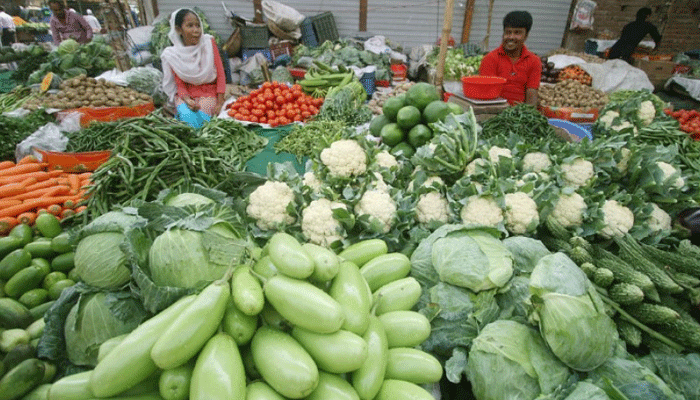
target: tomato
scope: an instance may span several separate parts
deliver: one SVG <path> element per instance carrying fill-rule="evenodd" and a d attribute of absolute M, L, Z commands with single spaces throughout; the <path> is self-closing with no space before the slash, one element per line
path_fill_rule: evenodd
<path fill-rule="evenodd" d="M 278 118 L 278 120 L 280 125 L 285 125 L 289 124 L 289 120 L 286 117 L 282 116 Z"/>
<path fill-rule="evenodd" d="M 291 92 L 287 91 L 284 95 L 285 99 L 288 101 L 294 100 L 293 99 L 293 94 L 292 96 Z"/>

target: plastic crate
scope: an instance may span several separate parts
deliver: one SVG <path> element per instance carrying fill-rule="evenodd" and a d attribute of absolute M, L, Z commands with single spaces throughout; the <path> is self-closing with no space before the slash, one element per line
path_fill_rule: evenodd
<path fill-rule="evenodd" d="M 241 52 L 241 59 L 244 61 L 253 56 L 257 53 L 262 53 L 271 64 L 273 61 L 273 57 L 271 52 L 269 48 L 244 48 Z"/>
<path fill-rule="evenodd" d="M 331 12 L 325 12 L 318 15 L 312 17 L 312 22 L 313 28 L 315 32 L 318 43 L 322 43 L 328 40 L 333 41 L 337 40 L 339 36 L 333 15 Z"/>
<path fill-rule="evenodd" d="M 375 73 L 373 72 L 366 72 L 368 73 L 364 73 L 360 79 L 360 83 L 362 84 L 368 95 L 368 98 L 370 98 L 376 89 L 375 77 Z"/>
<path fill-rule="evenodd" d="M 241 27 L 241 31 L 242 45 L 243 48 L 264 48 L 268 46 L 269 34 L 268 28 L 266 25 L 258 26 L 252 26 L 245 26 Z"/>
<path fill-rule="evenodd" d="M 280 42 L 269 46 L 272 56 L 273 60 L 277 60 L 277 58 L 285 55 L 291 57 L 292 53 L 293 45 L 289 42 Z"/>
<path fill-rule="evenodd" d="M 319 44 L 318 40 L 314 31 L 313 23 L 311 18 L 307 18 L 300 24 L 301 36 L 301 43 L 308 47 L 317 47 Z"/>
<path fill-rule="evenodd" d="M 298 79 L 304 79 L 307 70 L 302 68 L 288 68 L 289 71 L 293 78 Z"/>

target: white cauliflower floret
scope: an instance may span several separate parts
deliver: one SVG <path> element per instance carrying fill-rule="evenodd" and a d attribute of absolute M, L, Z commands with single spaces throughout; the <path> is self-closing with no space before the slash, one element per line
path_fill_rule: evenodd
<path fill-rule="evenodd" d="M 385 182 L 382 175 L 376 172 L 374 172 L 373 176 L 374 174 L 375 179 L 372 183 L 371 186 L 377 190 L 384 192 L 389 193 L 390 189 L 391 189 L 389 185 Z"/>
<path fill-rule="evenodd" d="M 469 176 L 472 175 L 476 174 L 477 168 L 482 168 L 486 167 L 487 164 L 485 160 L 481 158 L 478 158 L 473 160 L 466 166 L 465 171 L 465 175 Z"/>
<path fill-rule="evenodd" d="M 662 209 L 655 203 L 651 203 L 653 210 L 648 219 L 647 224 L 650 229 L 654 231 L 666 231 L 671 230 L 672 224 L 672 220 L 671 216 Z"/>
<path fill-rule="evenodd" d="M 561 194 L 550 215 L 565 228 L 579 226 L 583 223 L 583 215 L 587 208 L 584 198 L 579 194 L 575 192 L 571 194 Z"/>
<path fill-rule="evenodd" d="M 492 198 L 475 196 L 468 197 L 468 202 L 461 208 L 460 216 L 464 224 L 475 224 L 487 226 L 496 226 L 503 221 L 503 212 L 500 206 Z"/>
<path fill-rule="evenodd" d="M 304 236 L 311 242 L 323 246 L 327 246 L 336 241 L 341 240 L 344 238 L 342 225 L 333 217 L 333 209 L 338 208 L 347 208 L 344 204 L 337 202 L 331 202 L 330 200 L 321 198 L 313 201 L 302 211 L 302 219 L 301 226 Z"/>
<path fill-rule="evenodd" d="M 637 111 L 637 115 L 641 121 L 643 126 L 649 125 L 654 119 L 656 114 L 656 110 L 654 105 L 651 101 L 648 100 L 641 102 L 640 107 Z"/>
<path fill-rule="evenodd" d="M 562 165 L 563 177 L 567 184 L 576 188 L 586 185 L 595 174 L 593 164 L 589 161 L 582 158 L 576 158 L 573 162 Z"/>
<path fill-rule="evenodd" d="M 600 232 L 601 236 L 608 239 L 615 237 L 619 237 L 623 236 L 634 226 L 634 214 L 629 208 L 624 206 L 613 200 L 606 200 L 602 208 L 602 211 L 604 215 L 603 221 L 605 226 Z"/>
<path fill-rule="evenodd" d="M 370 220 L 374 219 L 380 222 L 382 226 L 382 233 L 388 233 L 396 217 L 397 208 L 395 202 L 388 193 L 377 190 L 368 190 L 363 195 L 359 202 L 355 207 L 355 213 L 359 216 L 366 215 L 370 215 Z"/>
<path fill-rule="evenodd" d="M 431 176 L 426 178 L 426 179 L 421 186 L 422 187 L 429 188 L 433 188 L 434 184 L 436 184 L 440 187 L 444 187 L 445 184 L 443 180 L 438 176 Z M 408 186 L 407 189 L 408 192 L 412 192 L 414 189 L 414 181 L 410 181 Z"/>
<path fill-rule="evenodd" d="M 426 224 L 435 221 L 445 223 L 448 221 L 449 211 L 448 203 L 444 196 L 437 192 L 432 191 L 421 195 L 416 206 L 416 216 L 419 223 Z"/>
<path fill-rule="evenodd" d="M 540 172 L 545 170 L 549 168 L 552 164 L 547 154 L 542 152 L 533 152 L 525 155 L 523 159 L 523 170 L 531 172 Z"/>
<path fill-rule="evenodd" d="M 635 134 L 638 132 L 637 127 L 633 125 L 630 121 L 622 121 L 622 122 L 616 125 L 612 126 L 612 130 L 619 132 L 623 130 L 628 128 L 632 128 L 633 133 Z"/>
<path fill-rule="evenodd" d="M 294 223 L 295 217 L 287 213 L 287 208 L 289 204 L 294 202 L 294 194 L 292 190 L 285 182 L 271 181 L 267 181 L 252 192 L 249 197 L 249 203 L 246 209 L 247 214 L 256 220 L 256 224 L 260 229 L 267 230 L 274 229 L 281 225 L 286 225 Z"/>
<path fill-rule="evenodd" d="M 615 111 L 609 110 L 603 116 L 599 117 L 599 121 L 603 123 L 605 128 L 608 129 L 612 127 L 614 119 L 619 117 L 620 116 L 619 112 Z"/>
<path fill-rule="evenodd" d="M 316 176 L 312 171 L 311 171 L 304 173 L 302 183 L 312 189 L 312 191 L 318 193 L 321 189 L 323 187 L 322 183 Z"/>
<path fill-rule="evenodd" d="M 390 168 L 399 165 L 398 162 L 394 156 L 385 150 L 380 152 L 375 156 L 375 160 L 380 167 L 386 168 Z"/>
<path fill-rule="evenodd" d="M 622 148 L 620 152 L 621 152 L 621 157 L 620 161 L 616 164 L 616 166 L 619 172 L 624 175 L 627 173 L 628 168 L 630 159 L 631 159 L 632 151 L 626 148 Z"/>
<path fill-rule="evenodd" d="M 672 186 L 676 188 L 682 188 L 685 184 L 684 179 L 680 176 L 679 172 L 675 167 L 668 163 L 661 161 L 655 163 L 662 171 L 664 175 L 664 181 L 671 183 Z M 673 182 L 668 181 L 675 175 L 678 175 Z"/>
<path fill-rule="evenodd" d="M 357 141 L 351 140 L 339 140 L 330 144 L 330 147 L 323 149 L 320 155 L 321 160 L 328 168 L 332 176 L 346 177 L 361 175 L 366 171 L 367 165 L 367 156 L 364 150 Z"/>
<path fill-rule="evenodd" d="M 488 152 L 489 156 L 489 160 L 493 163 L 498 163 L 499 161 L 499 157 L 501 157 L 512 158 L 512 154 L 510 149 L 503 148 L 496 146 L 492 146 L 489 150 Z"/>
<path fill-rule="evenodd" d="M 520 192 L 510 193 L 505 195 L 505 226 L 511 233 L 518 234 L 523 234 L 527 232 L 532 231 L 539 225 L 539 215 L 536 202 L 525 193 Z"/>

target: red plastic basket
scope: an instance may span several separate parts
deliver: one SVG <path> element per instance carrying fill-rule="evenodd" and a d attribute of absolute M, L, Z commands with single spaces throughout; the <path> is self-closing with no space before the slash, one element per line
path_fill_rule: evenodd
<path fill-rule="evenodd" d="M 76 153 L 56 152 L 33 148 L 42 155 L 42 161 L 48 164 L 48 170 L 60 169 L 69 172 L 74 172 L 78 173 L 91 171 L 95 170 L 109 159 L 111 155 L 111 151 L 97 151 Z"/>
<path fill-rule="evenodd" d="M 463 88 L 463 92 L 466 97 L 474 99 L 487 100 L 498 98 L 501 94 L 503 88 L 507 80 L 501 77 L 487 76 L 469 76 L 461 78 Z"/>

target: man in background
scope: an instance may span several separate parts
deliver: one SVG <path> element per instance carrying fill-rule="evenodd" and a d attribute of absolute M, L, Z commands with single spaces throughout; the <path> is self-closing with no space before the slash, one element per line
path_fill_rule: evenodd
<path fill-rule="evenodd" d="M 638 10 L 636 16 L 636 20 L 624 26 L 620 37 L 611 48 L 608 56 L 609 60 L 619 58 L 631 63 L 632 60 L 631 55 L 645 36 L 650 34 L 655 43 L 655 49 L 661 41 L 661 36 L 656 27 L 651 23 L 645 20 L 652 14 L 651 8 L 645 7 Z"/>
<path fill-rule="evenodd" d="M 76 12 L 71 10 L 66 10 L 61 0 L 49 0 L 49 6 L 53 14 L 50 20 L 50 26 L 54 44 L 58 46 L 62 41 L 71 38 L 82 44 L 88 43 L 92 40 L 93 34 L 93 30 L 86 20 L 82 16 Z"/>
<path fill-rule="evenodd" d="M 0 43 L 4 46 L 9 46 L 16 42 L 15 31 L 15 25 L 12 16 L 6 13 L 4 7 L 0 5 L 0 27 L 2 31 L 0 38 Z"/>
<path fill-rule="evenodd" d="M 85 19 L 91 27 L 93 32 L 93 34 L 98 34 L 100 33 L 102 28 L 100 23 L 97 18 L 93 15 L 93 13 L 91 9 L 87 9 L 86 11 L 86 15 L 84 17 Z"/>
<path fill-rule="evenodd" d="M 512 11 L 503 18 L 503 33 L 501 46 L 487 54 L 482 60 L 479 72 L 481 76 L 498 76 L 507 79 L 501 95 L 512 105 L 524 102 L 536 107 L 538 102 L 538 92 L 541 76 L 541 62 L 539 57 L 528 50 L 524 43 L 528 37 L 533 22 L 531 14 L 526 11 Z"/>

